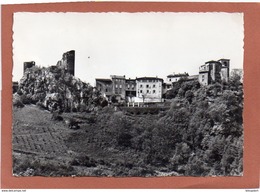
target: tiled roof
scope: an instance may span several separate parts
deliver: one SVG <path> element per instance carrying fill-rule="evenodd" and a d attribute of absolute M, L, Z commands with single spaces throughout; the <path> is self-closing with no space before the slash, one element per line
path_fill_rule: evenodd
<path fill-rule="evenodd" d="M 97 78 L 96 77 L 96 81 L 110 82 L 112 82 L 112 80 L 111 79 Z"/>
<path fill-rule="evenodd" d="M 162 80 L 163 82 L 163 79 L 156 77 L 138 77 L 140 78 L 136 78 L 136 80 Z"/>
<path fill-rule="evenodd" d="M 171 77 L 185 77 L 190 75 L 187 73 L 180 73 L 178 74 L 171 74 L 167 76 L 168 78 Z"/>

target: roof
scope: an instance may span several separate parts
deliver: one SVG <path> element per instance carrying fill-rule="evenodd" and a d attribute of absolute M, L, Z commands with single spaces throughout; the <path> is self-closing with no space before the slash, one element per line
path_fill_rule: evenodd
<path fill-rule="evenodd" d="M 112 82 L 112 80 L 111 79 L 97 78 L 96 77 L 96 81 L 110 82 Z"/>
<path fill-rule="evenodd" d="M 219 63 L 221 62 L 217 61 L 212 60 L 210 61 L 205 62 L 205 64 L 210 63 Z"/>
<path fill-rule="evenodd" d="M 185 77 L 190 75 L 187 73 L 180 73 L 178 74 L 171 74 L 167 76 L 168 78 L 171 77 L 184 77 L 185 75 Z"/>
<path fill-rule="evenodd" d="M 110 75 L 111 78 L 124 79 L 125 79 L 125 74 L 124 76 L 114 75 Z"/>
<path fill-rule="evenodd" d="M 138 77 L 140 78 L 136 78 L 136 80 L 159 80 L 163 81 L 163 79 L 156 77 Z"/>
<path fill-rule="evenodd" d="M 187 78 L 189 79 L 194 79 L 198 78 L 199 75 L 192 75 Z"/>
<path fill-rule="evenodd" d="M 125 81 L 127 82 L 128 81 L 135 81 L 137 79 L 126 79 Z"/>
<path fill-rule="evenodd" d="M 219 61 L 223 60 L 226 61 L 230 61 L 230 59 L 226 59 L 223 58 L 218 60 Z"/>
<path fill-rule="evenodd" d="M 199 71 L 199 74 L 204 73 L 209 73 L 209 71 Z"/>

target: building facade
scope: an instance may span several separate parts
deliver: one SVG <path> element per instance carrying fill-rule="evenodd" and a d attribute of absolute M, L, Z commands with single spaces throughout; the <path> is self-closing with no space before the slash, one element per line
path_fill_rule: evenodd
<path fill-rule="evenodd" d="M 221 77 L 222 81 L 227 82 L 229 81 L 230 73 L 230 60 L 226 59 L 220 59 L 219 61 L 221 64 Z"/>
<path fill-rule="evenodd" d="M 199 67 L 199 81 L 201 84 L 206 86 L 215 82 L 227 82 L 229 79 L 229 70 L 230 64 L 228 59 L 221 59 L 217 61 L 209 61 Z"/>
<path fill-rule="evenodd" d="M 112 93 L 118 97 L 116 98 L 120 98 L 120 97 L 124 99 L 125 97 L 125 76 L 111 75 L 110 78 L 111 76 L 112 84 Z"/>
<path fill-rule="evenodd" d="M 109 101 L 110 99 L 111 101 L 111 96 L 113 95 L 113 91 L 112 80 L 110 79 L 96 79 L 96 89 L 102 93 L 104 97 L 107 97 Z"/>
<path fill-rule="evenodd" d="M 129 79 L 131 78 L 125 80 L 125 91 L 126 101 L 129 102 L 134 102 L 134 98 L 136 97 L 136 80 L 134 79 Z"/>
<path fill-rule="evenodd" d="M 189 74 L 185 72 L 186 73 L 180 73 L 176 74 L 174 73 L 167 76 L 167 78 L 166 82 L 168 83 L 172 83 L 176 82 L 180 80 L 180 78 L 184 78 L 189 76 Z"/>
<path fill-rule="evenodd" d="M 184 73 L 180 73 L 176 74 L 174 73 L 167 76 L 166 81 L 163 86 L 164 88 L 164 92 L 168 92 L 166 91 L 169 90 L 173 88 L 173 83 L 178 82 L 181 78 L 185 78 L 189 77 L 189 74 L 185 72 Z"/>
<path fill-rule="evenodd" d="M 135 102 L 162 102 L 163 84 L 163 79 L 156 77 L 139 77 L 141 78 L 136 78 L 136 97 Z"/>
<path fill-rule="evenodd" d="M 112 101 L 112 99 L 116 99 L 119 102 L 136 103 L 158 102 L 162 102 L 163 86 L 163 79 L 155 77 L 144 77 L 133 79 L 125 79 L 125 76 L 121 76 L 111 75 L 111 79 L 96 79 L 96 89 L 101 92 L 103 96 L 107 97 L 109 101 Z"/>

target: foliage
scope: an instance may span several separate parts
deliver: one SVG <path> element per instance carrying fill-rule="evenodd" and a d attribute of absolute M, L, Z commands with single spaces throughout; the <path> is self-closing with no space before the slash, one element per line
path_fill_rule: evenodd
<path fill-rule="evenodd" d="M 19 159 L 17 157 L 13 156 L 13 173 L 18 176 L 47 176 L 45 175 L 52 176 L 68 176 L 75 175 L 76 173 L 72 166 L 68 164 L 64 163 L 59 163 L 57 164 L 49 160 L 48 160 L 41 158 L 40 159 L 35 157 L 36 156 L 30 156 L 27 158 L 17 160 Z"/>
<path fill-rule="evenodd" d="M 140 160 L 132 162 L 132 169 L 125 168 L 126 164 L 119 165 L 125 167 L 123 173 L 120 167 L 117 173 L 120 175 L 129 175 L 143 174 L 135 170 L 138 167 L 143 167 L 148 170 L 159 170 L 163 167 L 165 172 L 170 172 L 174 171 L 182 175 L 196 176 L 223 175 L 241 175 L 243 170 L 243 118 L 242 114 L 243 108 L 243 91 L 241 86 L 231 90 L 234 82 L 223 84 L 217 83 L 204 87 L 200 87 L 194 82 L 181 82 L 177 95 L 172 101 L 170 109 L 166 113 L 157 115 L 135 116 L 129 116 L 120 111 L 99 114 L 97 122 L 100 130 L 95 130 L 100 134 L 96 141 L 105 140 L 106 145 L 102 145 L 102 149 L 106 151 L 109 148 L 117 149 L 121 152 L 128 153 L 133 150 L 138 154 Z"/>

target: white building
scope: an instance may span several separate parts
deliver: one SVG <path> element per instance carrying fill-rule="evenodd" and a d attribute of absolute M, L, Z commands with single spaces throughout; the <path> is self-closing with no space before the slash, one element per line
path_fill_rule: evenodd
<path fill-rule="evenodd" d="M 163 79 L 155 77 L 139 77 L 141 78 L 136 78 L 136 95 L 135 102 L 145 102 L 143 103 L 152 102 L 162 102 L 162 98 L 163 86 L 162 88 L 163 83 Z"/>

